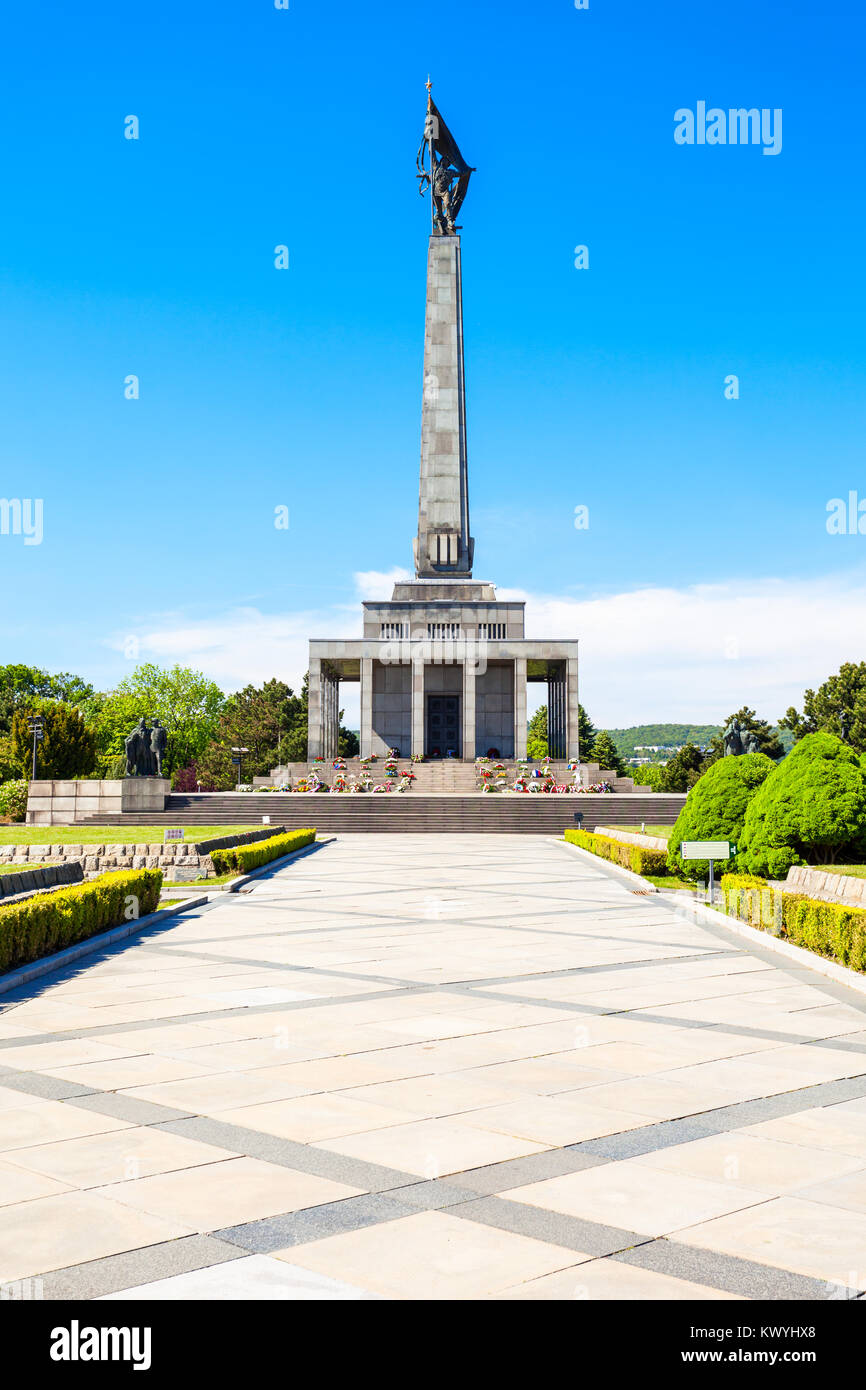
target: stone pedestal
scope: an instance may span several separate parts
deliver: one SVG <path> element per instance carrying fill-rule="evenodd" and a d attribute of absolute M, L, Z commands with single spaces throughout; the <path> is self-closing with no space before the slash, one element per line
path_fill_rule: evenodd
<path fill-rule="evenodd" d="M 35 780 L 30 782 L 26 818 L 29 825 L 71 825 L 79 823 L 93 815 L 124 815 L 163 810 L 170 791 L 170 780 L 165 778 L 127 778 L 114 780 Z"/>

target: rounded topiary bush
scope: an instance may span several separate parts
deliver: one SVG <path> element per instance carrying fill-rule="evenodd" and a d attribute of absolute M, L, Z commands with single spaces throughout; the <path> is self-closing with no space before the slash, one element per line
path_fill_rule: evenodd
<path fill-rule="evenodd" d="M 676 822 L 669 841 L 668 864 L 670 869 L 695 879 L 708 877 L 709 862 L 701 860 L 683 860 L 679 849 L 683 841 L 712 839 L 729 840 L 739 845 L 748 803 L 775 768 L 773 761 L 762 753 L 754 753 L 741 756 L 722 757 L 712 764 L 691 790 Z"/>
<path fill-rule="evenodd" d="M 857 753 L 833 734 L 817 733 L 805 736 L 767 778 L 750 801 L 746 813 L 737 864 L 742 870 L 770 878 L 784 878 L 792 864 L 836 862 L 841 855 L 857 860 L 866 850 L 866 774 Z"/>

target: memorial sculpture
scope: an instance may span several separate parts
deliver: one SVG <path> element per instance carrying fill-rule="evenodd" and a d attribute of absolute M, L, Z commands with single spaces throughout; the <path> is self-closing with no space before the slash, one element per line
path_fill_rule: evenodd
<path fill-rule="evenodd" d="M 142 717 L 138 724 L 125 739 L 126 777 L 160 777 L 164 776 L 163 763 L 167 747 L 167 730 L 155 719 L 152 728 L 148 726 L 146 719 Z"/>
<path fill-rule="evenodd" d="M 427 79 L 428 100 L 424 134 L 416 159 L 419 193 L 423 196 L 427 188 L 431 190 L 433 234 L 454 236 L 459 229 L 455 221 L 465 198 L 473 168 L 467 164 L 432 99 L 431 91 L 432 83 Z"/>
<path fill-rule="evenodd" d="M 754 731 L 750 730 L 737 719 L 733 719 L 723 732 L 724 756 L 739 756 L 760 752 L 760 739 Z"/>

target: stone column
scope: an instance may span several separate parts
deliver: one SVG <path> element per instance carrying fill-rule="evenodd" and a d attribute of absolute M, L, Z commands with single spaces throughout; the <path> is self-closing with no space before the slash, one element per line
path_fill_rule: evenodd
<path fill-rule="evenodd" d="M 360 667 L 360 757 L 369 757 L 372 753 L 373 723 L 373 663 L 372 658 L 361 657 Z"/>
<path fill-rule="evenodd" d="M 579 744 L 579 701 L 578 678 L 578 658 L 567 659 L 566 666 L 566 692 L 567 714 L 566 742 L 567 746 L 567 757 L 577 759 L 581 758 L 581 752 Z"/>
<path fill-rule="evenodd" d="M 424 682 L 424 660 L 414 660 L 411 667 L 411 694 L 412 728 L 411 751 L 412 755 L 424 753 L 425 738 L 425 705 Z"/>
<path fill-rule="evenodd" d="M 468 655 L 464 658 L 463 667 L 463 736 L 462 759 L 473 761 L 476 755 L 476 684 L 474 659 Z"/>
<path fill-rule="evenodd" d="M 324 756 L 322 746 L 322 682 L 321 659 L 311 657 L 309 663 L 308 694 L 308 743 L 307 756 L 308 762 L 319 756 Z"/>
<path fill-rule="evenodd" d="M 527 751 L 527 663 L 526 658 L 517 657 L 514 661 L 514 755 L 516 759 L 522 759 L 526 757 Z"/>

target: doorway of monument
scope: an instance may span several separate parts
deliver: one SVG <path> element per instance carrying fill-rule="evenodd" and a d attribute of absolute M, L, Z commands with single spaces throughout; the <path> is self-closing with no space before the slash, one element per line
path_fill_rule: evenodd
<path fill-rule="evenodd" d="M 460 697 L 455 695 L 431 694 L 427 696 L 425 755 L 430 758 L 461 757 Z"/>

